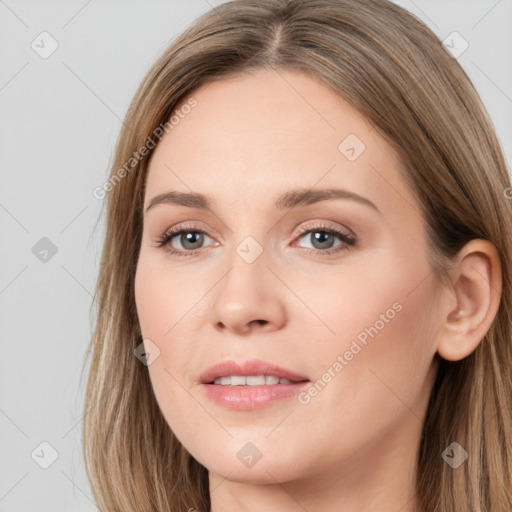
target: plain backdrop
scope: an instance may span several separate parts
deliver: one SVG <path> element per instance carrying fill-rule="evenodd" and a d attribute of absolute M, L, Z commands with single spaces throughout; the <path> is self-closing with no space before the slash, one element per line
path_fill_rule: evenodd
<path fill-rule="evenodd" d="M 93 231 L 102 203 L 93 196 L 92 191 L 106 180 L 117 137 L 130 100 L 147 70 L 169 43 L 199 15 L 221 2 L 204 0 L 130 1 L 97 0 L 39 1 L 0 0 L 0 309 L 1 335 L 0 386 L 0 512 L 87 512 L 96 510 L 85 474 L 81 450 L 83 403 L 86 375 L 81 375 L 84 354 L 90 338 L 93 320 L 89 314 L 102 246 L 103 222 Z M 424 20 L 442 40 L 456 31 L 470 46 L 458 58 L 479 92 L 493 120 L 508 161 L 512 162 L 512 0 L 414 0 L 396 2 Z"/>

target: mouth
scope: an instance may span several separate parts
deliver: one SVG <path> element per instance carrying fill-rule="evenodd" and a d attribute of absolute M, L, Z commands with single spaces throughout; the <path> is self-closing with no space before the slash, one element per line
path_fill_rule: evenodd
<path fill-rule="evenodd" d="M 218 405 L 231 409 L 240 410 L 249 410 L 258 409 L 274 403 L 278 400 L 294 396 L 310 382 L 308 378 L 269 362 L 257 360 L 238 363 L 231 361 L 222 362 L 210 368 L 200 376 L 200 382 L 207 397 Z"/>
<path fill-rule="evenodd" d="M 218 363 L 210 368 L 200 375 L 200 383 L 227 386 L 251 386 L 295 384 L 300 382 L 309 381 L 307 377 L 296 373 L 271 362 L 260 360 L 255 360 L 239 362 L 229 360 Z"/>
<path fill-rule="evenodd" d="M 233 375 L 231 376 L 219 376 L 212 381 L 207 383 L 208 384 L 227 386 L 245 386 L 278 385 L 294 384 L 300 382 L 305 382 L 308 380 L 293 380 L 273 375 L 249 375 L 245 376 L 241 375 Z"/>

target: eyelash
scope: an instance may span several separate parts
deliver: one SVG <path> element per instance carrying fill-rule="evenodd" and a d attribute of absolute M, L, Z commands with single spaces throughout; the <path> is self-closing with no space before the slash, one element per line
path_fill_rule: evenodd
<path fill-rule="evenodd" d="M 308 233 L 320 232 L 334 235 L 340 238 L 343 243 L 333 249 L 325 250 L 306 248 L 302 248 L 308 253 L 327 255 L 343 252 L 356 244 L 356 239 L 347 233 L 328 225 L 318 225 L 311 227 L 302 227 L 296 237 L 299 238 Z M 183 224 L 176 227 L 171 228 L 162 235 L 158 237 L 156 241 L 159 248 L 166 246 L 165 250 L 171 254 L 180 257 L 192 257 L 203 249 L 188 250 L 186 251 L 173 249 L 169 243 L 175 237 L 184 233 L 196 233 L 208 236 L 207 232 L 192 225 Z"/>

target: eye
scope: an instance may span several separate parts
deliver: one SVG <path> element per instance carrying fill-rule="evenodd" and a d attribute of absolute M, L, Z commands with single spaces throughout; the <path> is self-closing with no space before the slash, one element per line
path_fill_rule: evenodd
<path fill-rule="evenodd" d="M 206 232 L 192 225 L 180 225 L 170 229 L 157 239 L 157 243 L 158 247 L 166 247 L 166 251 L 174 255 L 181 256 L 193 256 L 201 247 L 204 242 L 205 237 L 210 238 L 206 233 Z M 181 246 L 181 248 L 175 249 L 172 242 L 174 238 Z"/>
<path fill-rule="evenodd" d="M 356 244 L 356 239 L 349 234 L 339 229 L 329 225 L 318 225 L 313 227 L 305 227 L 300 229 L 299 234 L 299 239 L 305 238 L 311 241 L 312 248 L 304 247 L 308 252 L 312 252 L 318 254 L 330 254 L 343 251 Z M 342 242 L 337 245 L 334 245 L 336 237 Z"/>
<path fill-rule="evenodd" d="M 356 244 L 356 238 L 338 228 L 328 225 L 317 225 L 312 227 L 304 227 L 299 230 L 298 237 L 300 239 L 308 237 L 314 247 L 302 247 L 307 252 L 323 255 L 341 252 Z M 187 257 L 193 256 L 201 250 L 206 238 L 210 238 L 205 231 L 192 224 L 181 224 L 170 229 L 161 236 L 157 238 L 157 246 L 163 248 L 172 255 Z M 338 245 L 334 245 L 336 237 L 341 241 Z M 176 248 L 173 243 L 179 243 L 181 247 Z M 175 238 L 176 242 L 172 243 Z"/>

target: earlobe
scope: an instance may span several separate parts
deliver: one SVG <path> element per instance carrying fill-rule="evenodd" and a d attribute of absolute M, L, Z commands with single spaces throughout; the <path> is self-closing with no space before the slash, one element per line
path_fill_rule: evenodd
<path fill-rule="evenodd" d="M 485 336 L 492 324 L 497 313 L 501 296 L 502 280 L 500 259 L 497 249 L 491 242 L 480 239 L 473 239 L 462 248 L 457 257 L 456 264 L 450 270 L 452 289 L 442 290 L 446 297 L 444 309 L 440 309 L 442 316 L 437 350 L 438 354 L 446 360 L 455 361 L 465 358 L 474 351 Z"/>

